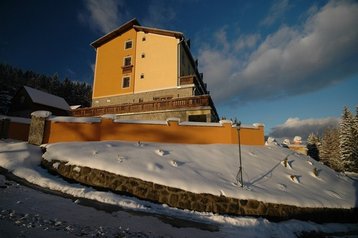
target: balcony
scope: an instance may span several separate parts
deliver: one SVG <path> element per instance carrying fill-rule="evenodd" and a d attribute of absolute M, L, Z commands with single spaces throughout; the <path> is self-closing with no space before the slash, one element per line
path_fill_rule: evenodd
<path fill-rule="evenodd" d="M 195 107 L 210 106 L 212 110 L 215 117 L 219 120 L 219 118 L 212 100 L 209 95 L 203 95 L 201 96 L 171 99 L 160 101 L 154 101 L 138 103 L 128 104 L 122 104 L 110 106 L 83 108 L 72 110 L 72 115 L 78 117 L 85 117 L 100 116 L 106 114 L 119 114 L 141 112 L 154 111 L 176 109 L 193 108 Z"/>
<path fill-rule="evenodd" d="M 196 88 L 200 90 L 203 95 L 206 94 L 208 94 L 206 88 L 206 84 L 204 84 L 202 80 L 198 78 L 194 75 L 187 75 L 189 76 L 184 76 L 180 77 L 179 83 L 180 81 L 180 86 L 187 85 L 189 85 L 194 84 Z"/>

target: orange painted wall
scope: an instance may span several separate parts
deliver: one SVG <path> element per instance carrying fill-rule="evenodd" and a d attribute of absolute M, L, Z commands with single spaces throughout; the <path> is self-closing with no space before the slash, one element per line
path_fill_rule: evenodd
<path fill-rule="evenodd" d="M 169 121 L 168 125 L 127 123 L 118 123 L 114 122 L 110 119 L 103 119 L 98 123 L 86 123 L 64 122 L 47 121 L 45 130 L 44 143 L 66 142 L 73 141 L 100 141 L 109 140 L 140 141 L 170 143 L 201 144 L 238 144 L 238 130 L 229 123 L 224 123 L 220 126 L 181 125 L 178 124 L 178 121 Z M 256 128 L 241 128 L 240 132 L 241 144 L 246 145 L 264 145 L 264 127 Z"/>
<path fill-rule="evenodd" d="M 78 141 L 99 141 L 100 127 L 100 123 L 86 123 L 64 122 L 46 121 L 43 143 L 67 142 Z"/>
<path fill-rule="evenodd" d="M 93 94 L 93 98 L 118 95 L 134 92 L 135 72 L 135 68 L 134 65 L 130 72 L 124 73 L 122 67 L 124 64 L 124 58 L 128 56 L 132 57 L 131 61 L 133 66 L 135 61 L 136 43 L 136 32 L 133 28 L 114 39 L 101 46 L 96 49 L 96 62 L 94 80 Z M 122 88 L 122 80 L 124 76 L 131 76 L 130 85 L 128 88 Z M 125 42 L 131 39 L 133 44 L 131 49 L 125 49 Z"/>
<path fill-rule="evenodd" d="M 29 130 L 30 124 L 19 123 L 15 122 L 10 122 L 8 132 L 8 138 L 14 139 L 17 140 L 27 141 L 28 140 Z"/>

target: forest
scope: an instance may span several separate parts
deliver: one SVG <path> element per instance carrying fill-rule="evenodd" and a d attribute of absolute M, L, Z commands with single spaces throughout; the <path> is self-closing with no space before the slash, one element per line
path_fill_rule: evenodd
<path fill-rule="evenodd" d="M 62 97 L 66 100 L 69 105 L 81 105 L 85 107 L 90 106 L 91 102 L 92 87 L 89 83 L 73 81 L 67 78 L 60 79 L 57 73 L 51 76 L 46 75 L 28 70 L 24 70 L 5 64 L 0 64 L 0 115 L 6 115 L 12 98 L 22 86 L 27 86 L 52 94 Z"/>

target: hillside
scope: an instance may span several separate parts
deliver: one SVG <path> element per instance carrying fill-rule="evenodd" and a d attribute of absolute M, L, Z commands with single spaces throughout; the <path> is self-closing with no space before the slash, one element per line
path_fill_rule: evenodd
<path fill-rule="evenodd" d="M 244 172 L 245 190 L 233 185 L 237 170 L 237 147 L 225 145 L 185 145 L 121 142 L 109 142 L 67 143 L 47 145 L 47 159 L 71 159 L 71 163 L 83 165 L 92 161 L 91 165 L 102 169 L 126 171 L 134 176 L 156 179 L 163 183 L 175 183 L 188 189 L 198 191 L 210 189 L 215 194 L 223 193 L 227 195 L 246 196 L 260 196 L 256 199 L 275 199 L 279 202 L 299 203 L 318 206 L 350 207 L 355 205 L 357 183 L 343 174 L 338 174 L 323 165 L 316 163 L 307 157 L 295 154 L 283 148 L 271 146 L 265 147 L 256 147 L 246 146 L 242 148 Z M 296 237 L 303 232 L 312 232 L 330 234 L 356 234 L 355 224 L 322 224 L 293 220 L 276 223 L 261 218 L 224 216 L 210 213 L 201 213 L 177 209 L 99 190 L 77 184 L 71 184 L 56 176 L 51 175 L 45 170 L 39 166 L 42 154 L 40 148 L 23 142 L 7 141 L 0 141 L 0 167 L 5 168 L 16 176 L 23 178 L 31 183 L 78 198 L 74 203 L 81 203 L 82 199 L 88 199 L 114 205 L 119 207 L 143 212 L 144 219 L 141 224 L 146 225 L 151 224 L 152 219 L 146 219 L 144 214 L 159 214 L 186 220 L 192 222 L 198 222 L 218 226 L 218 231 L 210 234 L 216 237 Z M 60 234 L 71 234 L 81 228 L 75 220 L 79 219 L 81 223 L 85 222 L 84 210 L 79 206 L 71 206 L 71 213 L 65 212 L 57 213 L 56 200 L 44 210 L 42 206 L 38 206 L 23 216 L 17 213 L 17 207 L 27 204 L 27 196 L 35 197 L 34 193 L 19 195 L 20 189 L 13 189 L 15 196 L 6 200 L 7 196 L 3 196 L 1 219 L 16 219 L 14 224 L 21 224 L 33 217 L 45 222 L 48 216 L 59 225 L 33 224 L 40 231 L 42 225 L 48 227 L 53 234 L 59 229 Z M 181 237 L 182 232 L 189 236 L 194 233 L 192 229 L 185 230 L 179 229 L 177 234 L 171 233 L 170 237 Z M 114 222 L 104 227 L 103 232 L 115 231 Z M 313 165 L 321 171 L 317 177 L 311 173 Z M 291 180 L 289 174 L 296 174 L 301 176 L 297 182 Z M 196 237 L 210 237 L 208 233 L 204 231 L 197 233 Z M 286 168 L 282 161 L 288 154 L 288 164 Z M 183 175 L 191 177 L 181 177 L 183 182 L 175 181 L 178 177 Z M 71 225 L 72 230 L 67 230 L 66 223 Z M 148 233 L 145 237 L 157 237 Z M 3 209 L 10 205 L 13 210 Z M 2 220 L 4 224 L 8 224 L 8 220 Z M 91 228 L 85 228 L 86 232 L 90 232 Z M 117 213 L 112 213 L 118 220 Z M 26 232 L 33 232 L 29 227 Z"/>

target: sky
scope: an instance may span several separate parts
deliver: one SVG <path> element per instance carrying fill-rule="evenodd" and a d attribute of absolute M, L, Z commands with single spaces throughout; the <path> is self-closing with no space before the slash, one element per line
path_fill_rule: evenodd
<path fill-rule="evenodd" d="M 19 0 L 1 0 L 0 5 L 0 63 L 6 63 L 20 68 L 50 75 L 58 74 L 62 78 L 67 77 L 73 80 L 82 81 L 92 84 L 95 52 L 89 44 L 132 18 L 137 18 L 141 25 L 183 32 L 186 38 L 191 40 L 191 49 L 193 56 L 199 60 L 199 72 L 202 72 L 220 116 L 240 120 L 244 125 L 259 122 L 265 124 L 265 133 L 276 137 L 293 136 L 300 132 L 304 136 L 309 132 L 320 132 L 322 128 L 336 124 L 346 105 L 354 114 L 358 103 L 358 1 L 288 0 L 254 0 L 250 1 L 238 0 L 116 0 L 75 0 L 50 1 L 44 0 L 23 1 Z"/>

